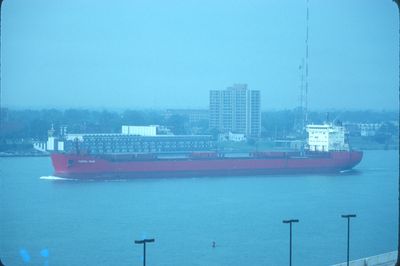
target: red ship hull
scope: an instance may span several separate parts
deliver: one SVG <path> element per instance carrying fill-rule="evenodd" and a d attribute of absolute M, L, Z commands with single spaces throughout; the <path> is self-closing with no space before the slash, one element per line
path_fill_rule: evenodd
<path fill-rule="evenodd" d="M 275 153 L 280 155 L 275 157 L 273 153 L 268 153 L 270 156 L 258 157 L 244 157 L 230 158 L 226 157 L 210 158 L 197 158 L 161 159 L 153 158 L 137 160 L 121 160 L 116 157 L 107 157 L 102 156 L 67 154 L 55 153 L 51 155 L 52 162 L 54 167 L 56 176 L 71 178 L 86 179 L 107 179 L 130 178 L 169 177 L 189 177 L 212 176 L 239 176 L 281 174 L 322 173 L 335 173 L 351 169 L 361 161 L 363 153 L 359 151 L 333 151 L 335 152 L 315 153 L 310 153 L 304 156 L 295 155 L 292 153 Z"/>

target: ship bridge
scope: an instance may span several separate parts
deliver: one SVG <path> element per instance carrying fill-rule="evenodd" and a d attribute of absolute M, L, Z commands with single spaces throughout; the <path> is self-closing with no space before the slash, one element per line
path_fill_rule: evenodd
<path fill-rule="evenodd" d="M 307 143 L 310 151 L 322 151 L 320 152 L 332 151 L 349 150 L 349 146 L 346 140 L 346 132 L 344 127 L 331 124 L 323 124 L 317 125 L 311 124 L 313 125 L 307 125 L 306 130 L 308 133 L 308 139 Z"/>

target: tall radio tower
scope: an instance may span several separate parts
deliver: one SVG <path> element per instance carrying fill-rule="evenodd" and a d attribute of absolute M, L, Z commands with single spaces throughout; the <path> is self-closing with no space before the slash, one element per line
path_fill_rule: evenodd
<path fill-rule="evenodd" d="M 300 90 L 299 105 L 295 127 L 295 130 L 302 135 L 305 133 L 305 128 L 308 123 L 308 67 L 309 49 L 308 45 L 309 35 L 309 0 L 307 0 L 306 19 L 306 25 L 305 48 L 305 58 L 303 58 L 299 67 L 300 83 Z"/>
<path fill-rule="evenodd" d="M 309 66 L 308 68 L 309 54 L 309 44 L 308 46 L 309 40 L 309 0 L 307 0 L 306 22 L 306 46 L 305 65 L 305 83 L 304 100 L 304 106 L 302 106 L 304 109 L 304 114 L 303 121 L 304 126 L 307 125 L 308 121 L 308 74 Z"/>
<path fill-rule="evenodd" d="M 299 98 L 299 104 L 297 110 L 296 116 L 295 127 L 296 132 L 302 135 L 304 133 L 305 123 L 305 118 L 304 120 L 305 112 L 305 91 L 304 87 L 305 71 L 305 61 L 303 57 L 302 59 L 298 69 L 299 71 L 299 79 L 300 83 L 299 87 L 300 91 Z"/>
<path fill-rule="evenodd" d="M 2 107 L 2 96 L 1 79 L 1 22 L 2 6 L 3 0 L 0 0 L 0 130 L 2 130 L 3 123 L 2 118 L 3 120 Z"/>

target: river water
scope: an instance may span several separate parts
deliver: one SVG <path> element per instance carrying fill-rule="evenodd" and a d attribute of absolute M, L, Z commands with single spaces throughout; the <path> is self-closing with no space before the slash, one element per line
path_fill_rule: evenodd
<path fill-rule="evenodd" d="M 50 158 L 0 158 L 0 211 L 0 257 L 4 265 L 142 265 L 142 247 L 134 244 L 134 240 L 145 238 L 155 238 L 155 242 L 147 245 L 146 265 L 198 266 L 289 265 L 289 225 L 281 223 L 283 219 L 297 218 L 301 221 L 293 226 L 293 265 L 328 265 L 346 261 L 347 223 L 340 214 L 355 213 L 357 217 L 351 220 L 351 239 L 350 258 L 354 259 L 391 251 L 397 248 L 398 151 L 366 151 L 362 162 L 356 167 L 356 171 L 334 175 L 302 175 L 243 177 L 144 179 L 109 181 L 69 181 L 53 179 Z M 217 247 L 211 247 L 214 240 Z"/>

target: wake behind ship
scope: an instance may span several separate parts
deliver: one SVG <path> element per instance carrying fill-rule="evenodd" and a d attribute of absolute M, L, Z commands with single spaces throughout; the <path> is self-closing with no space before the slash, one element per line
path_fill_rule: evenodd
<path fill-rule="evenodd" d="M 331 173 L 337 173 L 341 171 L 350 170 L 362 160 L 363 155 L 361 151 L 350 150 L 344 140 L 344 127 L 329 125 L 308 125 L 307 130 L 309 135 L 307 144 L 308 150 L 292 152 L 254 152 L 243 154 L 227 154 L 209 150 L 213 148 L 213 142 L 210 136 L 149 136 L 145 137 L 127 133 L 122 130 L 123 134 L 70 134 L 59 140 L 55 138 L 51 139 L 55 146 L 63 148 L 70 146 L 70 152 L 61 151 L 52 153 L 51 157 L 56 176 L 81 179 L 110 179 L 133 178 L 168 177 L 232 176 L 244 176 L 278 174 Z M 105 147 L 114 147 L 113 152 L 104 152 Z M 180 152 L 163 151 L 172 148 Z M 144 152 L 145 148 L 149 149 Z"/>

